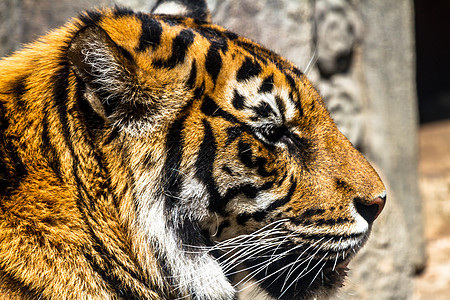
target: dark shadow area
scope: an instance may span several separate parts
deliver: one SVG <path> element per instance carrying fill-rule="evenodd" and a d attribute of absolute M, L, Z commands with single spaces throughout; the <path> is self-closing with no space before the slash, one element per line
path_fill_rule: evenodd
<path fill-rule="evenodd" d="M 417 84 L 420 122 L 423 123 L 441 120 L 450 118 L 450 0 L 414 0 L 415 6 L 417 66 Z"/>

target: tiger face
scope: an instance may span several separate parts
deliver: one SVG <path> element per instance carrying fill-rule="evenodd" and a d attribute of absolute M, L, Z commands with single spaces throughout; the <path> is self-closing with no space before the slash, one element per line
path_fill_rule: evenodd
<path fill-rule="evenodd" d="M 306 299 L 321 294 L 328 295 L 342 284 L 348 262 L 367 240 L 373 222 L 384 207 L 386 194 L 383 184 L 372 167 L 335 126 L 320 96 L 301 71 L 280 56 L 245 38 L 198 18 L 137 13 L 122 8 L 87 13 L 62 30 L 64 37 L 58 47 L 59 66 L 66 65 L 67 123 L 54 127 L 64 132 L 65 124 L 72 144 L 58 151 L 72 158 L 65 169 L 63 163 L 58 176 L 78 190 L 74 197 L 77 203 L 81 219 L 93 226 L 89 234 L 94 236 L 103 233 L 109 238 L 86 238 L 98 242 L 109 240 L 112 245 L 104 244 L 108 251 L 102 252 L 93 243 L 89 258 L 94 260 L 103 253 L 130 258 L 131 262 L 115 265 L 114 260 L 90 265 L 103 270 L 102 277 L 90 280 L 110 280 L 104 289 L 117 296 L 143 298 L 145 287 L 155 292 L 154 298 L 235 299 L 240 290 L 254 285 L 276 299 Z M 122 265 L 135 266 L 133 280 L 121 273 Z M 125 246 L 115 247 L 114 235 L 121 231 Z M 103 198 L 111 199 L 111 206 L 100 203 Z M 113 209 L 116 213 L 96 213 Z M 109 219 L 99 222 L 98 216 Z M 62 108 L 54 105 L 59 114 Z"/>

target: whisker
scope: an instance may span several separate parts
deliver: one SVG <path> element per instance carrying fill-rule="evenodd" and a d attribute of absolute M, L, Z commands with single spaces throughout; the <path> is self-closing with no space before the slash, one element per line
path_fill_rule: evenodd
<path fill-rule="evenodd" d="M 322 265 L 317 273 L 311 281 L 309 285 L 308 284 L 308 289 L 311 286 L 319 274 L 323 272 L 322 271 L 326 264 L 326 260 Z"/>
<path fill-rule="evenodd" d="M 324 237 L 323 237 L 311 245 L 300 254 L 300 256 L 302 256 L 310 249 L 315 247 L 315 246 L 323 241 Z M 284 288 L 284 285 L 292 274 L 297 270 L 300 265 L 294 268 L 293 269 L 294 265 L 292 265 L 291 269 L 285 279 L 285 283 L 283 285 Z M 321 247 L 317 248 L 319 249 L 310 257 L 313 259 L 316 253 L 317 254 L 319 250 L 320 252 Z M 305 269 L 306 270 L 309 266 L 309 264 L 308 264 Z M 329 239 L 327 242 L 328 242 L 331 240 Z"/>

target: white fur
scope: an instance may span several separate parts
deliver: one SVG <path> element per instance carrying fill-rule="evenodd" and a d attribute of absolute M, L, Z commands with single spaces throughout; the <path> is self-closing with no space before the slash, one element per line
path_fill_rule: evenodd
<path fill-rule="evenodd" d="M 248 112 L 249 116 L 253 114 L 253 112 L 250 108 L 258 106 L 261 102 L 267 103 L 275 113 L 275 115 L 266 120 L 256 121 L 249 121 L 255 126 L 260 126 L 265 123 L 270 122 L 276 125 L 281 125 L 282 121 L 281 113 L 275 100 L 275 96 L 279 96 L 283 102 L 285 107 L 285 117 L 288 122 L 293 119 L 298 111 L 293 100 L 289 96 L 289 91 L 286 89 L 281 89 L 274 86 L 272 93 L 258 93 L 258 90 L 261 85 L 263 80 L 259 77 L 255 77 L 240 83 L 239 81 L 229 86 L 232 87 L 228 92 L 228 99 L 233 99 L 234 88 L 245 98 L 244 105 L 249 108 L 245 108 L 243 109 Z"/>
<path fill-rule="evenodd" d="M 155 14 L 163 14 L 180 15 L 184 15 L 188 13 L 188 9 L 182 4 L 174 1 L 169 1 L 171 2 L 165 2 L 160 4 L 153 12 Z"/>
<path fill-rule="evenodd" d="M 129 91 L 124 75 L 127 75 L 127 72 L 122 65 L 117 62 L 110 50 L 100 41 L 96 41 L 89 43 L 84 49 L 80 50 L 84 57 L 84 62 L 89 65 L 90 65 L 95 76 L 95 82 L 101 87 L 108 90 L 112 96 L 112 94 L 122 94 L 125 92 Z M 102 100 L 108 102 L 109 98 Z M 131 97 L 127 99 L 135 99 Z"/>
<path fill-rule="evenodd" d="M 157 246 L 156 251 L 164 257 L 172 273 L 172 278 L 177 284 L 173 288 L 179 291 L 180 295 L 190 297 L 191 292 L 195 293 L 197 299 L 232 299 L 236 291 L 224 275 L 220 266 L 216 260 L 207 253 L 199 253 L 195 255 L 186 255 L 185 251 L 182 247 L 182 243 L 177 236 L 174 228 L 167 227 L 163 196 L 155 196 L 153 191 L 155 191 L 155 186 L 152 187 L 148 180 L 138 180 L 135 188 L 139 198 L 140 207 L 138 215 L 138 222 L 147 235 L 150 243 Z M 186 206 L 198 205 L 198 202 L 186 203 L 188 199 L 182 197 L 186 195 L 193 196 L 203 196 L 204 187 L 198 182 L 191 182 L 192 186 L 181 193 L 180 202 L 180 206 L 188 205 Z M 176 218 L 185 218 L 188 213 L 179 209 L 170 217 Z M 148 174 L 142 174 L 142 178 L 148 178 Z"/>

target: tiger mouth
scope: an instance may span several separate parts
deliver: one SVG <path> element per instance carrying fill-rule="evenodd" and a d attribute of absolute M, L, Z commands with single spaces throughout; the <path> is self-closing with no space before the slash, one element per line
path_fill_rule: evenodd
<path fill-rule="evenodd" d="M 321 292 L 331 293 L 338 288 L 342 287 L 349 270 L 348 265 L 353 257 L 349 257 L 344 260 L 328 259 L 324 261 L 317 261 L 311 262 L 310 266 L 303 268 L 286 268 L 284 272 L 278 273 L 276 271 L 282 269 L 284 265 L 289 265 L 289 260 L 285 260 L 275 263 L 269 265 L 259 273 L 254 275 L 254 281 L 258 282 L 258 285 L 265 290 L 272 296 L 277 299 L 286 299 L 296 300 L 307 299 Z"/>
<path fill-rule="evenodd" d="M 349 270 L 348 265 L 351 260 L 367 241 L 371 228 L 362 232 L 349 232 L 345 234 L 340 234 L 329 232 L 308 232 L 289 229 L 283 226 L 282 220 L 274 224 L 269 225 L 260 230 L 248 235 L 244 235 L 219 242 L 213 248 L 218 252 L 210 252 L 219 262 L 223 269 L 224 273 L 230 280 L 238 291 L 245 289 L 249 286 L 257 286 L 263 289 L 275 299 L 289 299 L 294 300 L 309 299 L 320 294 L 331 294 L 342 286 Z"/>
<path fill-rule="evenodd" d="M 237 289 L 248 284 L 256 284 L 267 292 L 276 299 L 288 299 L 295 300 L 308 299 L 320 293 L 333 293 L 337 288 L 342 287 L 349 270 L 348 265 L 362 245 L 341 250 L 337 252 L 324 250 L 320 251 L 320 247 L 312 249 L 305 259 L 299 261 L 299 256 L 304 255 L 304 250 L 297 251 L 277 260 L 271 260 L 268 255 L 263 255 L 259 258 L 255 258 L 251 260 L 245 261 L 243 269 L 247 271 L 245 275 L 241 275 L 237 282 Z M 270 257 L 278 254 L 272 253 Z M 236 283 L 237 280 L 231 280 Z"/>
<path fill-rule="evenodd" d="M 351 260 L 352 259 L 347 259 L 337 265 L 335 269 L 337 269 L 335 270 L 343 275 L 347 275 L 345 274 L 350 270 L 348 266 Z"/>

